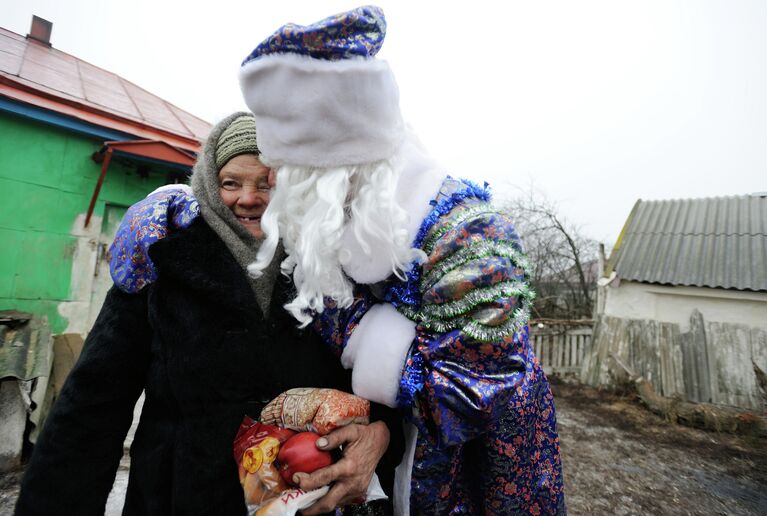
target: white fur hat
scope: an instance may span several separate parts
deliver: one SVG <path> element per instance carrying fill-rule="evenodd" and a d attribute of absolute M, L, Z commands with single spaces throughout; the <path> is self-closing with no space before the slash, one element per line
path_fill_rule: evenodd
<path fill-rule="evenodd" d="M 366 6 L 330 17 L 309 26 L 285 25 L 256 47 L 243 63 L 240 72 L 240 83 L 246 104 L 255 115 L 258 143 L 264 163 L 273 166 L 285 164 L 326 167 L 367 163 L 391 157 L 404 139 L 404 125 L 399 108 L 399 91 L 393 74 L 386 62 L 374 58 L 385 38 L 386 24 L 382 9 L 372 6 Z"/>

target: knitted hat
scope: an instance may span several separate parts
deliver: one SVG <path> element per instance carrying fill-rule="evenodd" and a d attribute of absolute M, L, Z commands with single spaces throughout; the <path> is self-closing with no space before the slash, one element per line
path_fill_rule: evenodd
<path fill-rule="evenodd" d="M 404 126 L 399 109 L 399 90 L 387 62 L 374 58 L 385 38 L 386 23 L 382 9 L 374 6 L 364 6 L 323 20 L 308 26 L 289 24 L 282 27 L 255 48 L 243 63 L 240 72 L 240 82 L 246 104 L 256 117 L 258 140 L 263 161 L 271 166 L 286 164 L 325 167 L 366 163 L 391 157 L 404 138 Z"/>
<path fill-rule="evenodd" d="M 216 144 L 215 153 L 215 165 L 219 171 L 229 160 L 238 155 L 247 153 L 260 154 L 257 142 L 257 136 L 254 116 L 247 114 L 243 114 L 232 121 L 228 127 L 221 133 Z"/>

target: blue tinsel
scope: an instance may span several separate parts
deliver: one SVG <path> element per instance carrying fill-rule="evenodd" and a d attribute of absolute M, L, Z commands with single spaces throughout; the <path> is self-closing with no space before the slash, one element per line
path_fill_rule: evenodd
<path fill-rule="evenodd" d="M 422 390 L 425 382 L 425 371 L 423 357 L 415 346 L 411 351 L 411 356 L 406 366 L 405 371 L 400 381 L 400 385 L 397 402 L 399 407 L 406 408 L 410 408 L 414 405 L 415 395 Z"/>

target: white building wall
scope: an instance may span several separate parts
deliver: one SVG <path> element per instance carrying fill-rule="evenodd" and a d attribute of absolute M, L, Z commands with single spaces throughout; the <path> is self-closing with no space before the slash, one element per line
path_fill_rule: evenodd
<path fill-rule="evenodd" d="M 615 279 L 605 290 L 606 297 L 604 309 L 605 315 L 630 319 L 646 319 L 679 324 L 683 331 L 689 328 L 690 316 L 694 309 L 700 310 L 705 321 L 739 324 L 757 328 L 767 329 L 767 292 L 757 292 L 735 291 L 702 287 L 663 286 Z"/>

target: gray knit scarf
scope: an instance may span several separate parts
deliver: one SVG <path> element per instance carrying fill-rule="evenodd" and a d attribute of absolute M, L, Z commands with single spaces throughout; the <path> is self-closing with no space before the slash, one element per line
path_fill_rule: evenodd
<path fill-rule="evenodd" d="M 202 217 L 223 241 L 241 266 L 245 268 L 255 260 L 261 241 L 253 236 L 236 218 L 232 212 L 223 202 L 219 193 L 218 170 L 215 164 L 215 156 L 216 146 L 220 135 L 233 120 L 248 113 L 241 112 L 230 115 L 217 124 L 211 131 L 203 146 L 203 152 L 195 164 L 191 180 L 192 190 L 200 205 Z M 280 248 L 269 266 L 258 279 L 248 278 L 259 306 L 265 318 L 269 315 L 270 300 L 282 256 L 282 249 Z"/>

